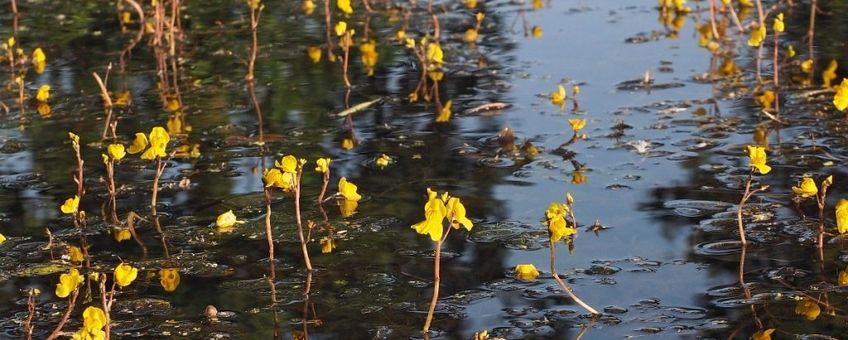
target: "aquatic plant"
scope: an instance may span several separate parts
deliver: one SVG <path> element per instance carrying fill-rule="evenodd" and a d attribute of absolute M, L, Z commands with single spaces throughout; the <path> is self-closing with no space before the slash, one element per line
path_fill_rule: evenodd
<path fill-rule="evenodd" d="M 743 195 L 737 207 L 737 213 L 738 231 L 740 235 L 740 241 L 743 246 L 747 245 L 743 221 L 742 217 L 743 213 L 744 205 L 755 193 L 767 190 L 768 186 L 766 185 L 752 190 L 751 186 L 753 179 L 753 174 L 756 172 L 763 175 L 767 174 L 771 171 L 771 167 L 766 164 L 766 155 L 764 147 L 748 145 L 746 151 L 750 161 L 748 165 L 749 171 Z"/>
<path fill-rule="evenodd" d="M 551 202 L 545 212 L 545 218 L 542 222 L 548 227 L 550 262 L 550 269 L 553 277 L 562 290 L 576 303 L 593 315 L 600 315 L 595 309 L 581 300 L 565 283 L 559 276 L 556 269 L 556 244 L 560 241 L 562 241 L 572 248 L 573 237 L 577 232 L 576 226 L 577 226 L 573 210 L 573 197 L 568 192 L 565 203 L 557 202 Z M 570 227 L 566 218 L 567 213 L 571 218 L 571 225 Z"/>

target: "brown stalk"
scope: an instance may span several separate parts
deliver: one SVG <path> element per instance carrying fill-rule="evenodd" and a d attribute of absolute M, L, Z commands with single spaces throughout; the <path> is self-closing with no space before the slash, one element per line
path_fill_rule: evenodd
<path fill-rule="evenodd" d="M 63 315 L 58 324 L 47 338 L 47 340 L 51 340 L 55 339 L 60 335 L 61 331 L 65 324 L 68 320 L 75 306 L 75 303 L 79 293 L 79 288 L 77 287 L 71 294 L 71 296 L 68 301 L 68 307 Z"/>
<path fill-rule="evenodd" d="M 302 223 L 300 202 L 301 194 L 301 189 L 302 165 L 299 165 L 297 169 L 296 178 L 296 182 L 294 186 L 294 196 L 296 222 L 298 227 L 298 233 L 305 265 L 308 272 L 312 272 L 313 269 L 307 247 L 307 241 L 304 235 Z"/>
<path fill-rule="evenodd" d="M 271 213 L 272 215 L 271 204 L 272 188 L 266 187 L 264 190 L 264 195 L 266 207 L 265 225 L 266 229 L 266 238 L 268 243 L 269 249 L 269 256 L 270 262 L 274 263 L 274 251 L 273 234 L 271 222 Z"/>
<path fill-rule="evenodd" d="M 328 60 L 333 61 L 335 60 L 335 56 L 333 53 L 333 44 L 331 36 L 332 25 L 331 22 L 331 16 L 329 0 L 323 0 L 325 15 L 326 36 L 327 52 Z"/>
<path fill-rule="evenodd" d="M 756 193 L 766 190 L 769 186 L 764 186 L 759 188 L 752 191 L 750 187 L 753 179 L 754 168 L 751 168 L 749 174 L 746 184 L 745 191 L 741 200 L 737 208 L 737 216 L 738 228 L 740 235 L 740 241 L 743 247 L 748 245 L 745 235 L 743 220 L 742 218 L 744 205 L 751 196 Z"/>
<path fill-rule="evenodd" d="M 30 288 L 27 292 L 28 295 L 27 300 L 27 310 L 28 314 L 27 318 L 24 323 L 24 327 L 25 335 L 27 340 L 32 340 L 32 334 L 33 330 L 32 321 L 34 317 L 35 313 L 35 298 L 36 294 L 34 288 Z"/>

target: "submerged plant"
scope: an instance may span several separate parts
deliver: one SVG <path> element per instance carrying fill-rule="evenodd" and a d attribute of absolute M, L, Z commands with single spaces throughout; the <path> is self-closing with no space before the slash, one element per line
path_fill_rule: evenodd
<path fill-rule="evenodd" d="M 753 179 L 753 174 L 757 172 L 764 175 L 769 173 L 771 171 L 771 167 L 766 164 L 766 156 L 765 149 L 762 147 L 750 145 L 747 148 L 747 153 L 750 160 L 748 167 L 750 168 L 743 195 L 737 208 L 737 216 L 738 228 L 740 236 L 740 241 L 743 246 L 747 245 L 742 217 L 744 205 L 753 194 L 766 190 L 769 186 L 763 186 L 757 189 L 751 190 L 751 186 Z"/>
<path fill-rule="evenodd" d="M 433 293 L 429 308 L 427 317 L 423 329 L 424 334 L 428 334 L 439 295 L 440 283 L 440 272 L 441 250 L 443 244 L 452 229 L 458 229 L 463 226 L 467 231 L 471 231 L 473 224 L 471 220 L 466 217 L 466 210 L 464 206 L 457 197 L 452 197 L 446 192 L 440 196 L 434 191 L 428 188 L 428 200 L 424 207 L 425 220 L 410 226 L 419 233 L 429 235 L 432 241 L 436 242 L 434 260 L 434 272 Z M 443 222 L 447 221 L 447 225 Z"/>

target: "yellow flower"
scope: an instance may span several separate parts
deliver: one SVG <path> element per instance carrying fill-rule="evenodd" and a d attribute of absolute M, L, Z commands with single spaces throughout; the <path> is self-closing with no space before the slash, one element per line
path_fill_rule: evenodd
<path fill-rule="evenodd" d="M 378 62 L 379 54 L 376 50 L 376 44 L 373 40 L 371 41 L 363 42 L 360 46 L 361 57 L 362 63 L 366 66 L 368 74 L 371 77 L 374 73 L 374 68 Z"/>
<path fill-rule="evenodd" d="M 477 7 L 477 0 L 465 0 L 464 3 L 465 7 L 468 9 L 473 9 Z"/>
<path fill-rule="evenodd" d="M 307 49 L 307 53 L 310 59 L 313 63 L 319 63 L 321 59 L 322 55 L 322 49 L 318 47 L 310 47 Z"/>
<path fill-rule="evenodd" d="M 803 61 L 800 66 L 802 71 L 805 73 L 811 74 L 813 71 L 813 66 L 814 62 L 812 59 L 808 59 L 804 61 Z"/>
<path fill-rule="evenodd" d="M 766 174 L 771 171 L 771 167 L 766 164 L 766 154 L 764 148 L 756 146 L 750 145 L 747 148 L 747 153 L 750 160 L 749 166 L 757 169 L 760 174 Z"/>
<path fill-rule="evenodd" d="M 771 340 L 771 339 L 770 335 L 776 330 L 772 328 L 769 329 L 761 330 L 760 330 L 756 332 L 752 335 L 752 340 Z"/>
<path fill-rule="evenodd" d="M 805 316 L 807 320 L 814 321 L 820 314 L 821 310 L 817 303 L 813 300 L 809 298 L 804 298 L 797 301 L 795 309 L 795 313 L 801 315 Z"/>
<path fill-rule="evenodd" d="M 49 118 L 51 113 L 51 108 L 49 104 L 44 102 L 37 102 L 36 107 L 37 105 L 37 111 L 43 119 L 44 118 Z"/>
<path fill-rule="evenodd" d="M 540 274 L 536 268 L 533 264 L 520 264 L 515 267 L 514 273 L 515 271 L 515 277 L 520 280 L 525 281 L 532 281 L 536 279 Z"/>
<path fill-rule="evenodd" d="M 354 200 L 342 199 L 338 202 L 339 206 L 340 212 L 343 218 L 351 217 L 355 212 L 358 206 L 358 201 Z"/>
<path fill-rule="evenodd" d="M 51 87 L 49 85 L 45 84 L 39 87 L 36 94 L 36 99 L 41 102 L 46 102 L 48 99 L 50 95 L 50 91 Z"/>
<path fill-rule="evenodd" d="M 762 43 L 765 38 L 766 34 L 766 29 L 764 25 L 761 25 L 757 28 L 752 30 L 750 39 L 748 41 L 748 45 L 751 47 L 759 47 Z"/>
<path fill-rule="evenodd" d="M 316 164 L 315 171 L 321 173 L 325 173 L 329 172 L 329 167 L 332 162 L 332 159 L 328 158 L 319 158 L 316 160 Z"/>
<path fill-rule="evenodd" d="M 774 102 L 776 98 L 774 92 L 770 90 L 766 90 L 760 95 L 755 97 L 755 101 L 764 109 L 762 110 L 768 111 L 772 109 Z"/>
<path fill-rule="evenodd" d="M 6 241 L 6 237 L 1 233 L 0 234 L 0 244 L 4 243 Z"/>
<path fill-rule="evenodd" d="M 121 287 L 125 287 L 129 285 L 137 278 L 138 270 L 130 265 L 125 263 L 121 263 L 115 268 L 114 273 L 114 279 L 117 285 Z"/>
<path fill-rule="evenodd" d="M 536 25 L 531 28 L 531 36 L 535 39 L 539 39 L 543 36 L 544 32 L 542 28 L 541 27 Z"/>
<path fill-rule="evenodd" d="M 349 138 L 344 138 L 341 142 L 341 147 L 345 150 L 351 150 L 355 145 L 355 143 L 353 139 Z"/>
<path fill-rule="evenodd" d="M 477 29 L 473 28 L 469 28 L 465 33 L 463 39 L 464 41 L 468 43 L 472 43 L 476 42 L 478 37 L 478 33 Z"/>
<path fill-rule="evenodd" d="M 232 229 L 231 228 L 236 225 L 245 223 L 245 221 L 239 220 L 238 221 L 232 210 L 226 212 L 219 215 L 216 220 L 216 226 L 218 227 L 219 231 Z"/>
<path fill-rule="evenodd" d="M 152 160 L 158 157 L 166 157 L 167 155 L 165 150 L 170 139 L 169 135 L 164 128 L 157 126 L 152 129 L 148 139 L 150 143 L 150 147 L 141 155 L 141 159 Z"/>
<path fill-rule="evenodd" d="M 464 206 L 457 197 L 452 197 L 447 200 L 446 207 L 447 210 L 446 217 L 454 229 L 459 229 L 460 226 L 466 227 L 464 228 L 469 231 L 473 228 L 473 224 L 466 216 L 466 210 Z"/>
<path fill-rule="evenodd" d="M 118 161 L 122 159 L 126 154 L 125 148 L 124 145 L 120 144 L 110 144 L 107 148 L 107 153 L 109 157 L 110 158 L 115 161 Z"/>
<path fill-rule="evenodd" d="M 71 262 L 75 264 L 80 264 L 84 259 L 84 255 L 80 248 L 75 246 L 68 246 L 68 255 L 70 259 Z"/>
<path fill-rule="evenodd" d="M 327 254 L 332 252 L 336 247 L 335 243 L 333 239 L 328 237 L 325 237 L 320 240 L 320 244 L 322 253 Z"/>
<path fill-rule="evenodd" d="M 78 210 L 79 201 L 80 199 L 78 195 L 76 195 L 72 198 L 69 198 L 65 200 L 64 204 L 60 207 L 61 211 L 65 214 L 75 214 Z"/>
<path fill-rule="evenodd" d="M 848 106 L 848 78 L 843 78 L 842 82 L 837 88 L 833 101 L 834 106 L 840 111 L 844 111 Z"/>
<path fill-rule="evenodd" d="M 565 219 L 565 214 L 568 210 L 568 207 L 558 202 L 551 202 L 545 213 L 546 218 L 545 223 L 547 225 L 551 241 L 556 242 L 564 238 L 564 237 L 576 234 L 576 229 L 568 227 L 567 221 Z"/>
<path fill-rule="evenodd" d="M 480 332 L 475 332 L 473 340 L 489 340 L 488 330 L 484 330 Z"/>
<path fill-rule="evenodd" d="M 180 284 L 180 274 L 176 268 L 164 268 L 159 271 L 160 283 L 166 292 L 174 292 Z"/>
<path fill-rule="evenodd" d="M 316 7 L 316 6 L 312 0 L 304 0 L 302 7 L 303 11 L 304 11 L 305 15 L 312 15 Z"/>
<path fill-rule="evenodd" d="M 120 229 L 115 230 L 114 235 L 113 234 L 114 238 L 117 242 L 122 242 L 131 239 L 132 235 L 130 230 L 122 228 Z"/>
<path fill-rule="evenodd" d="M 786 54 L 788 58 L 794 58 L 794 57 L 796 54 L 796 52 L 793 46 L 791 44 L 787 49 L 787 50 Z"/>
<path fill-rule="evenodd" d="M 46 56 L 42 49 L 39 47 L 34 50 L 32 54 L 32 62 L 35 64 L 41 63 L 45 63 L 46 61 Z"/>
<path fill-rule="evenodd" d="M 550 94 L 550 99 L 552 104 L 557 105 L 562 105 L 566 99 L 567 96 L 565 88 L 561 85 L 559 85 L 557 91 Z"/>
<path fill-rule="evenodd" d="M 351 14 L 353 13 L 353 9 L 352 9 L 350 0 L 338 0 L 337 2 L 337 6 L 340 10 L 346 14 Z"/>
<path fill-rule="evenodd" d="M 447 210 L 443 201 L 437 197 L 437 193 L 428 188 L 428 201 L 425 205 L 425 220 L 411 226 L 414 229 L 420 234 L 429 234 L 432 241 L 440 241 L 443 234 L 443 226 L 442 221 L 444 220 Z"/>
<path fill-rule="evenodd" d="M 571 127 L 575 134 L 585 127 L 586 123 L 586 119 L 569 119 L 569 123 Z"/>
<path fill-rule="evenodd" d="M 293 174 L 289 173 L 282 173 L 278 168 L 274 168 L 269 170 L 266 169 L 263 175 L 263 179 L 266 188 L 269 187 L 276 187 L 281 189 L 284 191 L 289 191 L 293 189 L 294 183 L 294 179 Z"/>
<path fill-rule="evenodd" d="M 346 32 L 347 28 L 347 23 L 344 21 L 339 21 L 335 26 L 335 28 L 334 28 L 337 35 L 337 36 L 341 36 Z"/>
<path fill-rule="evenodd" d="M 292 155 L 286 155 L 279 161 L 275 161 L 275 166 L 281 170 L 286 173 L 297 173 L 298 161 L 296 157 Z"/>
<path fill-rule="evenodd" d="M 840 199 L 836 204 L 835 213 L 837 224 L 838 233 L 843 234 L 848 232 L 848 200 L 844 199 Z"/>
<path fill-rule="evenodd" d="M 452 100 L 448 100 L 439 111 L 439 113 L 436 118 L 435 121 L 439 123 L 447 122 L 449 121 L 452 114 Z"/>
<path fill-rule="evenodd" d="M 572 178 L 571 182 L 576 185 L 585 184 L 587 180 L 587 178 L 584 172 L 582 171 L 574 171 L 572 175 Z"/>
<path fill-rule="evenodd" d="M 100 330 L 106 325 L 106 317 L 105 313 L 102 309 L 93 306 L 89 306 L 84 310 L 83 315 L 83 328 L 88 331 L 93 333 L 93 331 Z"/>
<path fill-rule="evenodd" d="M 783 13 L 779 13 L 774 20 L 773 26 L 773 30 L 776 32 L 783 32 L 785 27 L 784 22 L 784 15 Z"/>
<path fill-rule="evenodd" d="M 348 182 L 346 178 L 342 176 L 338 183 L 338 188 L 339 192 L 345 200 L 357 201 L 357 202 L 361 199 L 361 195 L 357 193 L 358 188 L 354 183 Z"/>
<path fill-rule="evenodd" d="M 64 273 L 60 275 L 59 282 L 57 285 L 55 293 L 57 297 L 64 298 L 68 296 L 72 292 L 80 286 L 84 282 L 84 278 L 79 272 L 76 268 L 71 268 L 68 273 Z"/>
<path fill-rule="evenodd" d="M 830 88 L 833 80 L 837 78 L 836 71 L 838 67 L 838 62 L 833 58 L 829 63 L 828 67 L 822 72 L 822 77 L 823 87 Z"/>
<path fill-rule="evenodd" d="M 127 150 L 128 154 L 135 154 L 140 152 L 147 148 L 148 140 L 145 134 L 141 133 L 136 133 L 135 138 L 133 142 Z"/>
<path fill-rule="evenodd" d="M 809 177 L 805 177 L 799 186 L 793 186 L 792 189 L 793 193 L 803 198 L 806 198 L 814 196 L 818 193 L 818 189 L 814 180 Z"/>
<path fill-rule="evenodd" d="M 427 60 L 439 66 L 444 63 L 444 54 L 439 44 L 435 43 L 430 43 L 427 47 Z"/>
<path fill-rule="evenodd" d="M 375 163 L 378 168 L 383 169 L 389 165 L 389 164 L 392 160 L 393 159 L 385 154 L 383 154 L 375 160 Z"/>

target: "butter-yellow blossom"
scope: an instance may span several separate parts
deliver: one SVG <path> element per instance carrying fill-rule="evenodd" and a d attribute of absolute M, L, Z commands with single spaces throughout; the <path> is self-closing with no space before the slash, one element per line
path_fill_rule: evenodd
<path fill-rule="evenodd" d="M 36 96 L 37 101 L 41 102 L 45 102 L 49 99 L 50 93 L 51 88 L 50 85 L 44 84 L 39 87 L 37 91 Z"/>
<path fill-rule="evenodd" d="M 163 288 L 166 292 L 174 292 L 180 284 L 180 274 L 176 268 L 164 268 L 159 271 L 160 283 Z"/>
<path fill-rule="evenodd" d="M 107 154 L 111 160 L 116 161 L 118 161 L 125 157 L 126 153 L 124 145 L 115 143 L 117 144 L 112 144 L 108 145 L 107 150 Z"/>
<path fill-rule="evenodd" d="M 766 174 L 771 171 L 771 167 L 766 164 L 766 156 L 765 149 L 762 147 L 750 145 L 747 148 L 747 153 L 750 160 L 749 166 L 756 169 L 761 174 Z"/>
<path fill-rule="evenodd" d="M 350 0 L 338 0 L 337 2 L 337 6 L 340 10 L 346 14 L 351 14 L 354 12 L 353 11 Z"/>
<path fill-rule="evenodd" d="M 818 193 L 818 189 L 816 184 L 814 180 L 809 177 L 805 177 L 799 185 L 800 186 L 794 186 L 791 188 L 794 194 L 804 198 L 813 197 Z"/>
<path fill-rule="evenodd" d="M 316 164 L 315 171 L 321 173 L 325 173 L 329 172 L 329 167 L 332 162 L 332 159 L 328 158 L 319 158 L 316 160 Z"/>
<path fill-rule="evenodd" d="M 72 198 L 69 198 L 64 201 L 60 208 L 63 213 L 66 214 L 74 214 L 78 211 L 78 207 L 80 199 L 78 195 L 76 195 Z"/>
<path fill-rule="evenodd" d="M 848 232 L 848 199 L 840 199 L 837 203 L 835 209 L 835 214 L 837 225 L 837 229 L 840 234 L 844 234 L 844 233 Z"/>
<path fill-rule="evenodd" d="M 848 78 L 844 78 L 840 84 L 837 88 L 833 101 L 834 106 L 840 111 L 844 111 L 848 106 Z"/>
<path fill-rule="evenodd" d="M 84 282 L 84 278 L 79 272 L 76 268 L 71 268 L 68 273 L 64 273 L 60 275 L 59 282 L 56 288 L 55 293 L 59 298 L 64 298 L 68 296 Z"/>
<path fill-rule="evenodd" d="M 346 200 L 353 201 L 357 201 L 357 202 L 361 199 L 361 195 L 357 193 L 358 188 L 354 183 L 348 182 L 346 178 L 342 176 L 338 183 L 338 190 L 342 197 Z"/>
<path fill-rule="evenodd" d="M 137 277 L 138 269 L 126 263 L 122 263 L 115 267 L 114 274 L 114 279 L 116 284 L 121 287 L 125 287 L 131 284 Z"/>
<path fill-rule="evenodd" d="M 523 281 L 532 281 L 536 279 L 540 274 L 536 268 L 533 264 L 518 264 L 514 270 L 516 278 Z"/>

